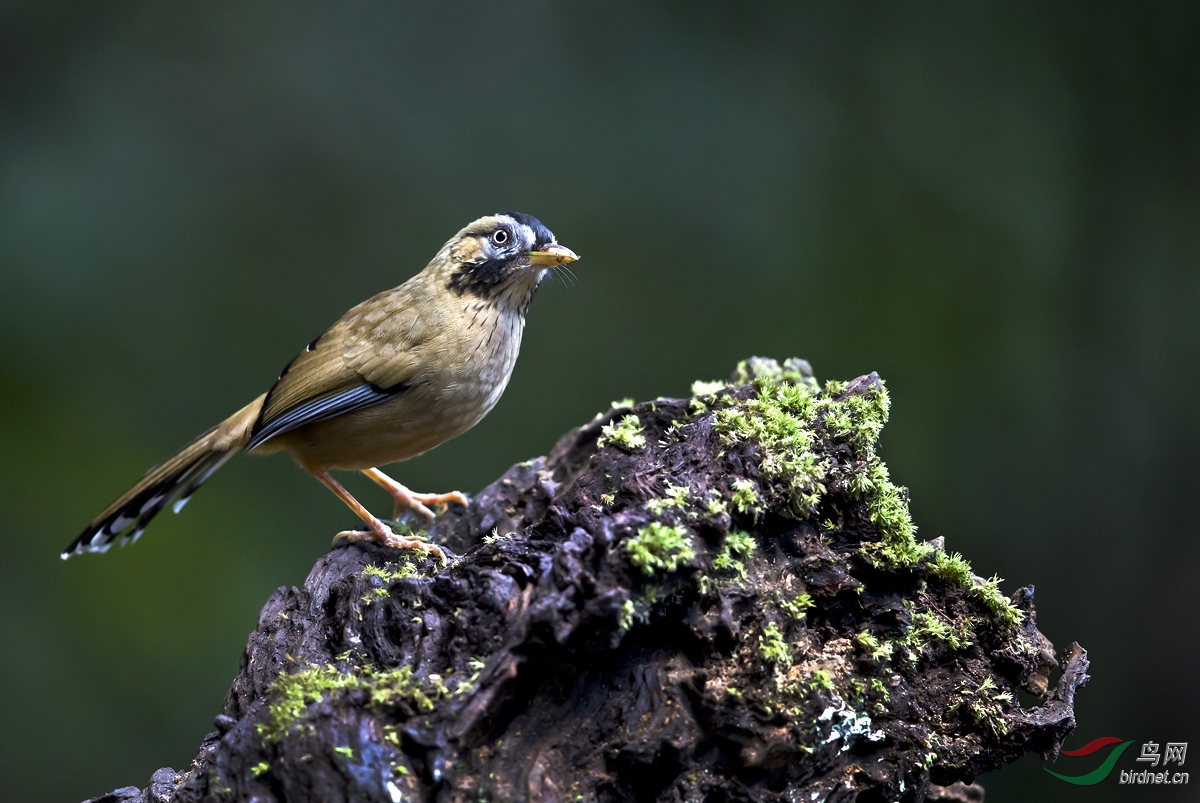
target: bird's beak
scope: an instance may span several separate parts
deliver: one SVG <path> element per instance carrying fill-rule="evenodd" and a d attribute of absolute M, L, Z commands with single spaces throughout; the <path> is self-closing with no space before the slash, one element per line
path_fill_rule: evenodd
<path fill-rule="evenodd" d="M 581 259 L 578 255 L 568 248 L 560 245 L 548 245 L 537 251 L 529 253 L 529 261 L 531 265 L 544 268 L 562 266 Z"/>

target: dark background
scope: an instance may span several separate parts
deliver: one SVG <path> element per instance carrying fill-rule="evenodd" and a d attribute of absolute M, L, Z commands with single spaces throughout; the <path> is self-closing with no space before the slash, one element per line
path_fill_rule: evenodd
<path fill-rule="evenodd" d="M 186 767 L 220 705 L 260 606 L 276 586 L 297 584 L 353 515 L 285 458 L 234 460 L 178 517 L 164 515 L 136 547 L 61 563 L 57 553 L 103 506 L 174 449 L 266 389 L 291 356 L 351 305 L 416 273 L 448 237 L 476 216 L 510 208 L 537 215 L 580 255 L 577 284 L 549 283 L 534 302 L 516 375 L 498 408 L 472 432 L 393 472 L 416 490 L 475 490 L 619 398 L 685 394 L 693 378 L 718 379 L 749 354 L 808 357 L 822 379 L 880 371 L 894 399 L 882 449 L 896 479 L 910 487 L 920 530 L 1016 586 L 1035 582 L 1040 626 L 1060 648 L 1078 639 L 1094 659 L 1070 747 L 1100 736 L 1193 743 L 1186 769 L 1200 770 L 1197 677 L 1200 305 L 1200 4 L 952 4 L 915 11 L 845 2 L 820 10 L 787 3 L 736 10 L 696 3 L 441 3 L 324 8 L 312 5 L 21 1 L 0 6 L 0 782 L 9 800 L 68 801 L 146 779 L 158 766 Z M 1071 788 L 1029 758 L 983 779 L 994 801 L 1188 800 L 1187 789 Z M 347 480 L 379 512 L 390 503 L 353 476 Z M 1082 775 L 1098 760 L 1060 759 L 1058 771 Z M 1135 745 L 1117 767 L 1134 769 Z"/>

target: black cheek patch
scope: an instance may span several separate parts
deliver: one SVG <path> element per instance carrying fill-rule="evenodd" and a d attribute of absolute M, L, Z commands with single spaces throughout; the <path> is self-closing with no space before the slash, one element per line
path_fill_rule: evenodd
<path fill-rule="evenodd" d="M 447 289 L 460 296 L 466 293 L 485 298 L 493 296 L 495 292 L 507 279 L 511 272 L 507 261 L 498 259 L 488 259 L 477 262 L 466 264 L 451 274 Z"/>

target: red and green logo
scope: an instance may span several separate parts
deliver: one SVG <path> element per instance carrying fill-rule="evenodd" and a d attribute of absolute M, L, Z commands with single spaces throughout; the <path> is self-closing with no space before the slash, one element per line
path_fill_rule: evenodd
<path fill-rule="evenodd" d="M 1078 757 L 1087 756 L 1115 744 L 1119 746 L 1112 750 L 1102 764 L 1090 772 L 1083 775 L 1072 776 L 1062 774 L 1046 769 L 1050 774 L 1066 782 L 1077 785 L 1094 785 L 1104 780 L 1112 771 L 1120 756 L 1133 742 L 1124 740 L 1109 736 L 1096 739 L 1084 746 L 1075 750 L 1061 750 L 1061 755 L 1072 757 Z"/>

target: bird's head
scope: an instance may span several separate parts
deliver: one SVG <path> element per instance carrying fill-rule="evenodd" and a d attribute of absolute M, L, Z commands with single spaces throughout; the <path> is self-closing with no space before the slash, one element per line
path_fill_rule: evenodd
<path fill-rule="evenodd" d="M 512 304 L 523 313 L 539 283 L 549 270 L 566 265 L 580 259 L 572 250 L 557 244 L 552 232 L 534 217 L 519 212 L 509 212 L 483 217 L 469 224 L 444 245 L 435 261 L 441 261 L 446 289 L 459 296 L 472 295 L 492 302 Z"/>

